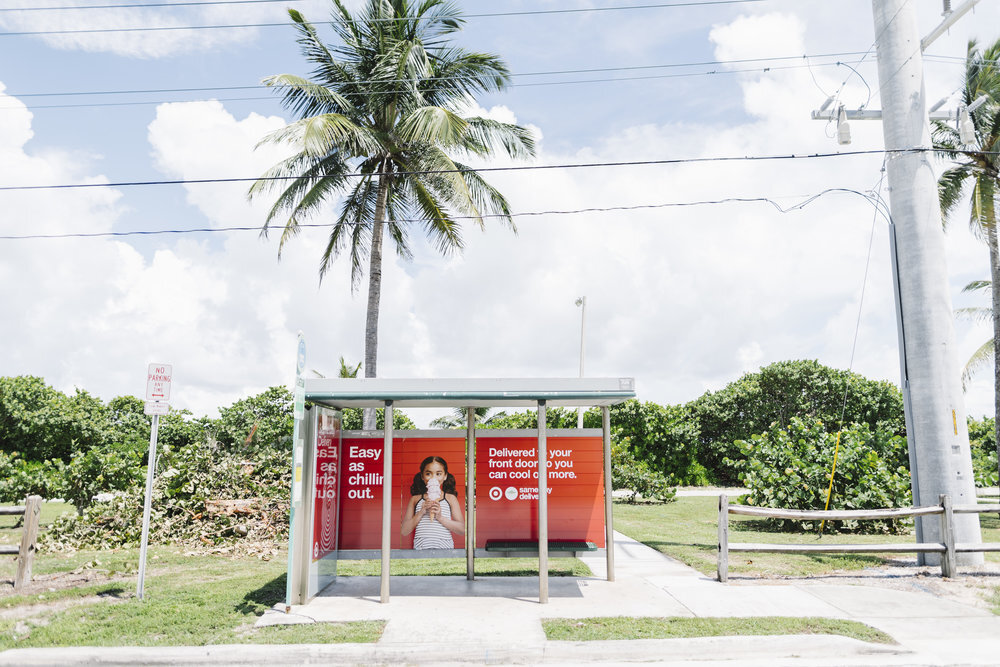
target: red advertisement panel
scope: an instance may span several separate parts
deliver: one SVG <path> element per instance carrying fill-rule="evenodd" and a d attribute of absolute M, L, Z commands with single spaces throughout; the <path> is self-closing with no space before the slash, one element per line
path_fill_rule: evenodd
<path fill-rule="evenodd" d="M 343 438 L 341 446 L 341 462 L 343 467 L 341 488 L 339 544 L 341 549 L 379 549 L 381 545 L 382 498 L 384 462 L 383 437 L 348 436 Z M 421 464 L 428 456 L 435 456 L 445 460 L 450 474 L 454 475 L 458 500 L 464 515 L 465 499 L 465 437 L 408 437 L 404 435 L 393 440 L 393 451 L 391 529 L 391 548 L 406 549 L 413 547 L 413 534 L 402 536 L 400 523 L 403 511 L 411 498 L 410 489 L 415 475 L 419 474 Z M 464 537 L 459 534 L 452 535 L 454 548 L 464 548 Z"/>
<path fill-rule="evenodd" d="M 537 505 L 537 438 L 483 435 L 477 435 L 476 472 L 476 547 L 483 548 L 489 540 L 538 540 Z M 601 548 L 605 546 L 603 478 L 603 445 L 601 436 L 566 437 L 548 436 L 547 440 L 548 476 L 548 531 L 550 540 L 591 541 Z"/>
<path fill-rule="evenodd" d="M 314 511 L 312 558 L 316 562 L 337 549 L 338 525 L 338 509 L 337 496 L 339 471 L 338 463 L 340 432 L 340 420 L 334 415 L 320 410 L 317 419 L 317 435 L 315 464 Z"/>

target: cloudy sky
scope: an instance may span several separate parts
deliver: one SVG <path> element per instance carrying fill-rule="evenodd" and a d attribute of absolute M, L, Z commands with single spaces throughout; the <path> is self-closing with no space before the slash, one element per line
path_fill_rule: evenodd
<path fill-rule="evenodd" d="M 747 162 L 713 162 L 510 171 L 489 175 L 518 213 L 516 235 L 498 225 L 465 229 L 465 253 L 444 257 L 420 241 L 410 263 L 388 256 L 384 269 L 379 366 L 380 377 L 572 377 L 578 374 L 581 313 L 575 298 L 586 294 L 586 373 L 592 376 L 635 376 L 640 399 L 683 403 L 775 360 L 814 359 L 864 375 L 898 382 L 899 366 L 885 222 L 860 194 L 828 193 L 789 213 L 763 202 L 663 205 L 766 197 L 786 209 L 834 187 L 865 192 L 880 186 L 880 155 Z M 254 178 L 282 157 L 281 147 L 254 148 L 262 137 L 293 119 L 259 83 L 274 73 L 308 74 L 284 12 L 292 5 L 316 22 L 329 18 L 329 3 L 315 0 L 134 7 L 152 0 L 5 0 L 0 18 L 0 187 L 93 184 L 90 188 L 0 190 L 0 236 L 258 227 L 269 203 L 246 200 L 247 183 L 104 185 L 133 182 Z M 471 0 L 460 4 L 469 17 L 460 44 L 504 56 L 514 75 L 508 91 L 480 99 L 481 113 L 531 126 L 541 141 L 535 166 L 836 152 L 882 148 L 881 124 L 852 122 L 853 145 L 838 146 L 834 127 L 808 115 L 832 94 L 848 107 L 880 108 L 870 1 L 808 2 L 784 0 L 627 9 L 637 3 L 602 0 Z M 306 335 L 309 369 L 335 375 L 340 356 L 357 363 L 363 356 L 365 288 L 354 294 L 343 261 L 319 284 L 317 268 L 326 229 L 312 229 L 288 243 L 279 262 L 276 239 L 245 231 L 0 241 L 0 375 L 36 374 L 63 391 L 82 387 L 103 397 L 143 393 L 147 362 L 174 364 L 173 405 L 210 416 L 236 399 L 293 380 L 297 331 Z M 1000 38 L 1000 3 L 984 3 L 929 48 L 925 71 L 928 98 L 957 97 L 966 41 Z M 946 238 L 954 306 L 981 304 L 959 290 L 970 280 L 988 277 L 988 255 L 959 215 Z M 963 360 L 990 335 L 984 324 L 957 321 L 958 356 Z M 965 396 L 970 415 L 993 412 L 988 370 Z M 921 34 L 937 25 L 942 7 L 938 0 L 918 0 Z M 253 27 L 144 30 L 237 24 Z"/>

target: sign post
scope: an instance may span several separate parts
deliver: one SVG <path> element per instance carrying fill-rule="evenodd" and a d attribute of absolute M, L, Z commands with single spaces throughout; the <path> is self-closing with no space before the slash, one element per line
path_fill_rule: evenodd
<path fill-rule="evenodd" d="M 152 417 L 143 518 L 137 590 L 137 597 L 143 600 L 145 571 L 151 508 L 151 500 L 156 461 L 156 452 L 159 416 L 168 414 L 170 391 L 172 379 L 172 364 L 153 364 L 148 365 L 145 413 Z"/>

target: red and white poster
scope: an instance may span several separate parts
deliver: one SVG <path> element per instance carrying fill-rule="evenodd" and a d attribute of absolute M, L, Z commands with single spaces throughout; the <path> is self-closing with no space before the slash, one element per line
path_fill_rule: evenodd
<path fill-rule="evenodd" d="M 333 414 L 320 409 L 317 419 L 317 433 L 315 467 L 313 544 L 312 549 L 312 558 L 314 562 L 337 550 L 338 526 L 338 496 L 340 420 Z"/>
<path fill-rule="evenodd" d="M 476 548 L 484 548 L 490 540 L 537 540 L 537 437 L 481 432 L 477 433 L 476 475 Z M 605 546 L 603 455 L 603 443 L 600 436 L 569 436 L 549 435 L 547 439 L 548 465 L 548 527 L 550 540 L 590 541 L 601 547 Z M 382 500 L 384 462 L 382 437 L 344 437 L 341 446 L 342 478 L 341 483 L 339 548 L 344 549 L 380 549 L 381 542 Z M 446 437 L 401 437 L 394 440 L 393 447 L 391 549 L 413 549 L 413 534 L 403 536 L 401 529 L 404 509 L 410 501 L 414 479 L 429 458 L 445 461 L 448 473 L 454 477 L 455 496 L 464 516 L 466 506 L 465 435 Z M 452 534 L 452 548 L 464 548 L 464 536 L 456 532 Z"/>
<path fill-rule="evenodd" d="M 538 540 L 538 466 L 537 437 L 477 435 L 476 476 L 476 548 L 484 548 L 490 540 Z M 605 545 L 603 470 L 603 442 L 601 436 L 548 436 L 547 440 L 548 494 L 548 540 L 591 541 L 601 548 Z"/>
<path fill-rule="evenodd" d="M 384 459 L 384 440 L 380 437 L 344 437 L 341 446 L 342 464 L 340 549 L 381 549 L 382 500 Z M 448 474 L 454 478 L 455 495 L 464 517 L 465 499 L 465 437 L 409 437 L 403 436 L 393 440 L 393 454 L 391 526 L 391 549 L 408 549 L 413 547 L 413 534 L 403 535 L 401 529 L 402 514 L 411 499 L 414 477 L 422 472 L 422 464 L 429 458 L 444 461 Z M 464 548 L 464 537 L 460 534 L 453 534 L 453 548 Z"/>

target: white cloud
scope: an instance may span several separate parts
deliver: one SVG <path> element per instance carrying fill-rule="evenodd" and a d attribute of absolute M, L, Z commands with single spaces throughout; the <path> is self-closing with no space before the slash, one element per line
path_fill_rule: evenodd
<path fill-rule="evenodd" d="M 465 253 L 443 259 L 421 242 L 413 264 L 402 263 L 387 249 L 383 281 L 379 367 L 381 377 L 576 376 L 581 314 L 574 298 L 587 294 L 587 375 L 634 375 L 643 400 L 681 403 L 772 361 L 810 357 L 840 368 L 851 360 L 874 211 L 862 196 L 841 191 L 782 215 L 764 202 L 517 217 L 517 236 L 489 221 L 486 234 L 467 226 Z M 8 295 L 10 311 L 24 314 L 0 324 L 0 339 L 7 341 L 4 374 L 37 373 L 64 389 L 75 382 L 104 396 L 142 391 L 142 372 L 149 361 L 174 362 L 178 405 L 203 413 L 292 377 L 296 331 L 306 333 L 309 367 L 333 375 L 341 355 L 354 364 L 362 358 L 366 286 L 352 295 L 347 267 L 340 260 L 320 287 L 316 271 L 328 229 L 304 230 L 276 261 L 276 240 L 262 241 L 252 232 L 164 239 L 155 251 L 142 253 L 127 243 L 102 240 L 0 246 L 0 278 L 19 287 Z M 739 101 L 732 116 L 679 116 L 666 109 L 655 121 L 629 125 L 610 122 L 568 149 L 542 147 L 541 164 L 831 152 L 838 146 L 808 114 L 846 79 L 844 67 L 739 73 Z M 878 156 L 844 158 L 707 163 L 488 173 L 487 178 L 507 194 L 516 213 L 719 200 L 732 197 L 769 197 L 787 207 L 832 186 L 864 192 L 879 182 Z M 149 161 L 168 178 L 197 179 L 222 175 L 257 176 L 282 157 L 281 147 L 252 148 L 260 137 L 284 123 L 281 118 L 236 113 L 219 102 L 162 104 L 147 129 Z M 705 43 L 719 59 L 815 51 L 851 24 L 831 9 L 781 2 L 714 27 Z M 48 231 L 113 229 L 122 206 L 141 204 L 133 193 L 96 189 L 37 194 L 0 192 L 3 234 L 29 228 Z M 884 221 L 877 219 L 853 368 L 872 377 L 899 379 L 895 321 Z M 31 151 L 32 115 L 20 107 L 0 129 L 0 181 L 13 184 L 105 180 L 86 156 Z M 259 226 L 270 201 L 246 201 L 246 183 L 186 185 L 183 189 L 194 227 Z M 957 225 L 947 237 L 954 289 L 987 272 L 986 252 Z M 880 126 L 855 122 L 853 150 L 881 147 Z M 958 324 L 958 356 L 964 359 L 984 338 L 982 327 Z M 989 410 L 989 387 L 979 380 L 967 399 L 972 413 Z M 512 123 L 521 112 L 506 105 L 473 111 Z M 852 75 L 842 95 L 857 105 L 864 100 L 865 86 Z"/>

